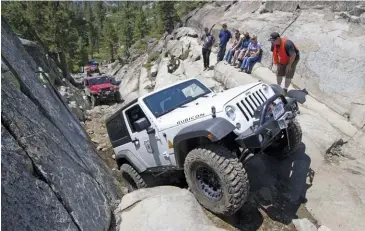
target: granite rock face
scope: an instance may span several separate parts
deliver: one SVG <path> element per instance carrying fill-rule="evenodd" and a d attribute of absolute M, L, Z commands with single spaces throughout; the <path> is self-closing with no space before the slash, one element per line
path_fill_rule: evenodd
<path fill-rule="evenodd" d="M 108 230 L 111 226 L 113 203 L 121 198 L 122 194 L 119 184 L 98 154 L 89 140 L 88 136 L 58 92 L 54 85 L 41 75 L 37 75 L 38 66 L 36 62 L 29 54 L 7 24 L 2 20 L 2 33 L 1 37 L 2 55 L 2 80 L 1 97 L 2 113 L 1 118 L 2 124 L 2 229 L 9 230 Z"/>
<path fill-rule="evenodd" d="M 300 57 L 293 83 L 301 89 L 305 88 L 317 99 L 324 103 L 338 113 L 342 115 L 349 115 L 349 120 L 359 128 L 363 127 L 365 123 L 365 105 L 360 102 L 365 102 L 365 46 L 363 42 L 365 38 L 365 31 L 363 25 L 359 22 L 363 21 L 364 16 L 362 12 L 363 7 L 360 1 L 343 1 L 339 2 L 333 1 L 266 1 L 264 7 L 270 13 L 258 14 L 264 8 L 260 2 L 251 2 L 239 1 L 234 3 L 228 8 L 207 4 L 202 8 L 194 11 L 186 18 L 184 26 L 197 28 L 201 34 L 203 26 L 210 28 L 214 23 L 213 34 L 217 36 L 223 22 L 227 24 L 230 30 L 236 28 L 241 31 L 247 31 L 251 34 L 256 34 L 263 48 L 262 64 L 266 67 L 271 67 L 272 63 L 271 44 L 268 39 L 271 32 L 276 31 L 291 39 L 300 50 Z M 348 15 L 347 19 L 337 15 L 338 13 Z"/>
<path fill-rule="evenodd" d="M 170 230 L 183 231 L 187 230 L 192 231 L 223 231 L 226 229 L 216 228 L 204 213 L 203 210 L 193 195 L 188 190 L 170 186 L 161 186 L 157 187 L 137 190 L 124 196 L 118 207 L 115 211 L 116 215 L 116 219 L 118 227 L 118 231 L 126 230 L 131 231 L 137 231 L 142 230 L 146 231 L 159 230 Z"/>

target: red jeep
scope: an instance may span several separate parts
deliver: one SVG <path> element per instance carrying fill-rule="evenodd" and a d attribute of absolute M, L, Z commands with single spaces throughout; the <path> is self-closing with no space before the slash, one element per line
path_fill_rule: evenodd
<path fill-rule="evenodd" d="M 88 64 L 86 68 L 87 68 L 87 75 L 90 76 L 93 74 L 91 73 L 98 73 L 100 75 L 101 73 L 100 72 L 99 65 L 97 61 L 91 60 Z"/>
<path fill-rule="evenodd" d="M 91 77 L 88 77 L 84 78 L 85 93 L 91 103 L 93 107 L 99 105 L 100 101 L 107 100 L 113 100 L 117 102 L 118 103 L 122 101 L 121 96 L 119 90 L 119 85 L 121 81 L 115 81 L 115 79 L 108 76 L 95 76 Z"/>

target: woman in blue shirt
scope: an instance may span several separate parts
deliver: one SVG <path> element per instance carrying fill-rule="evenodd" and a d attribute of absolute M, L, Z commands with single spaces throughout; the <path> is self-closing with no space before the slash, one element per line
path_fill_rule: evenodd
<path fill-rule="evenodd" d="M 241 41 L 241 45 L 239 50 L 236 52 L 235 53 L 231 64 L 232 66 L 236 65 L 236 60 L 242 61 L 243 58 L 245 53 L 246 53 L 248 46 L 251 41 L 251 39 L 248 32 L 246 32 L 245 31 L 243 40 Z"/>
<path fill-rule="evenodd" d="M 257 40 L 257 36 L 255 35 L 253 35 L 251 39 L 251 43 L 250 43 L 246 52 L 245 55 L 244 59 L 240 68 L 242 69 L 239 71 L 243 71 L 249 74 L 251 73 L 251 70 L 254 64 L 260 59 L 261 53 L 261 45 Z"/>

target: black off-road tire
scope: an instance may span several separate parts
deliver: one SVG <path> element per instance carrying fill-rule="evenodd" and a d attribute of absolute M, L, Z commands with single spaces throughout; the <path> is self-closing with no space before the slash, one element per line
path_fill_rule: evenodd
<path fill-rule="evenodd" d="M 115 94 L 115 100 L 117 103 L 121 103 L 122 102 L 121 95 L 119 91 L 118 90 Z"/>
<path fill-rule="evenodd" d="M 146 182 L 144 180 L 141 176 L 131 165 L 127 164 L 123 164 L 120 168 L 121 172 L 121 175 L 128 189 L 128 192 L 131 192 L 141 188 L 146 188 L 147 186 Z"/>
<path fill-rule="evenodd" d="M 265 149 L 265 153 L 270 156 L 272 156 L 280 160 L 284 159 L 290 156 L 295 153 L 295 152 L 299 147 L 301 143 L 302 139 L 302 132 L 301 127 L 298 121 L 295 120 L 288 124 L 288 132 L 290 145 L 290 149 L 287 142 L 286 133 L 286 132 L 287 131 L 283 130 L 283 137 L 274 144 Z"/>
<path fill-rule="evenodd" d="M 97 97 L 93 95 L 90 96 L 90 100 L 92 107 L 93 107 L 97 106 L 99 102 L 98 101 Z"/>
<path fill-rule="evenodd" d="M 231 215 L 237 212 L 243 205 L 247 199 L 249 191 L 249 184 L 246 172 L 242 165 L 234 154 L 228 150 L 228 149 L 217 144 L 209 144 L 196 148 L 189 152 L 185 160 L 184 167 L 185 177 L 191 191 L 192 191 L 199 203 L 207 209 L 216 214 L 227 215 Z M 203 192 L 202 180 L 198 173 L 202 169 L 209 169 L 216 177 L 219 183 L 220 196 L 215 196 L 213 199 L 210 195 L 206 196 L 206 191 Z"/>

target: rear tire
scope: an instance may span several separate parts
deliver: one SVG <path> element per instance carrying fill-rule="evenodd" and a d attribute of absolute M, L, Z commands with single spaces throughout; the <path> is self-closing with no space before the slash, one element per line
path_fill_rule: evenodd
<path fill-rule="evenodd" d="M 288 124 L 288 131 L 290 147 L 288 145 L 286 132 L 284 129 L 280 135 L 283 137 L 281 138 L 276 141 L 264 151 L 267 155 L 272 156 L 280 160 L 288 157 L 294 153 L 299 147 L 301 143 L 302 139 L 302 131 L 300 125 L 298 121 L 295 120 Z"/>
<path fill-rule="evenodd" d="M 141 176 L 131 165 L 127 164 L 123 164 L 120 169 L 121 170 L 121 174 L 124 181 L 125 182 L 128 189 L 128 192 L 131 192 L 141 188 L 146 188 L 147 186 L 146 182 L 144 180 Z"/>
<path fill-rule="evenodd" d="M 234 154 L 224 147 L 216 144 L 208 144 L 190 151 L 185 160 L 184 169 L 185 175 L 188 185 L 200 204 L 212 212 L 217 214 L 226 215 L 231 215 L 238 211 L 246 201 L 249 193 L 249 185 L 247 175 L 242 165 Z"/>

